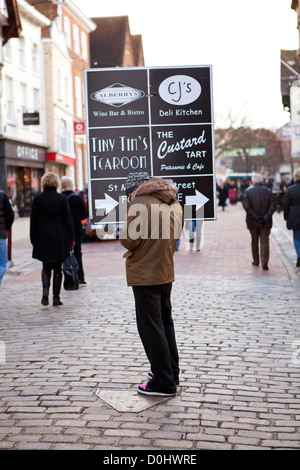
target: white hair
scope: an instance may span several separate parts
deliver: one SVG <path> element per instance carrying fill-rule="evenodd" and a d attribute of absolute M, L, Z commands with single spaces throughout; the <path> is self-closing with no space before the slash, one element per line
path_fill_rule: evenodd
<path fill-rule="evenodd" d="M 296 169 L 294 172 L 294 176 L 293 174 L 295 182 L 300 181 L 300 168 Z"/>
<path fill-rule="evenodd" d="M 72 191 L 73 189 L 73 183 L 72 179 L 66 176 L 63 176 L 61 179 L 61 191 Z"/>
<path fill-rule="evenodd" d="M 262 175 L 257 173 L 258 174 L 253 174 L 251 178 L 252 181 L 255 185 L 255 183 L 259 183 L 263 182 L 263 177 Z"/>

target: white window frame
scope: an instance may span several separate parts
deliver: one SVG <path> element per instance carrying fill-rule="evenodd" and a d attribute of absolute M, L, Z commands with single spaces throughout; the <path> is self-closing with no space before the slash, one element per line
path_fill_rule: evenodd
<path fill-rule="evenodd" d="M 27 91 L 27 86 L 26 84 L 21 82 L 20 84 L 20 88 L 21 106 L 21 112 L 22 114 L 28 112 L 28 108 Z M 23 123 L 23 118 L 22 121 Z"/>
<path fill-rule="evenodd" d="M 0 9 L 1 13 L 4 17 L 9 18 L 8 10 L 7 5 L 7 4 L 6 0 L 0 0 Z"/>
<path fill-rule="evenodd" d="M 83 31 L 81 31 L 81 55 L 82 59 L 86 60 L 87 62 L 88 58 L 88 45 L 87 34 Z"/>
<path fill-rule="evenodd" d="M 61 83 L 62 85 L 61 81 L 62 83 L 61 76 L 61 71 L 59 70 L 57 70 L 57 96 L 58 100 L 62 100 L 62 90 Z"/>
<path fill-rule="evenodd" d="M 70 99 L 69 86 L 69 82 L 68 77 L 65 77 L 64 82 L 64 87 L 65 89 L 64 93 L 65 101 L 65 106 L 67 106 L 68 107 L 70 103 Z"/>
<path fill-rule="evenodd" d="M 73 24 L 73 48 L 74 52 L 78 55 L 80 55 L 80 43 L 79 28 L 77 24 Z"/>
<path fill-rule="evenodd" d="M 3 48 L 4 52 L 4 58 L 7 60 L 11 61 L 12 59 L 12 52 L 11 41 L 8 41 Z"/>
<path fill-rule="evenodd" d="M 77 168 L 77 185 L 78 189 L 82 190 L 84 185 L 83 176 L 83 152 L 81 147 L 77 149 L 77 156 L 76 160 Z"/>
<path fill-rule="evenodd" d="M 21 68 L 25 69 L 26 67 L 26 55 L 25 53 L 26 49 L 26 45 L 25 38 L 23 37 L 19 39 L 19 63 Z"/>
<path fill-rule="evenodd" d="M 34 110 L 35 112 L 39 112 L 40 108 L 40 90 L 37 88 L 33 88 L 33 100 Z"/>
<path fill-rule="evenodd" d="M 70 48 L 72 47 L 71 34 L 71 24 L 70 19 L 68 16 L 64 16 L 64 31 L 66 39 L 67 46 Z"/>
<path fill-rule="evenodd" d="M 58 135 L 59 151 L 61 151 L 63 153 L 67 153 L 68 151 L 68 139 L 67 122 L 63 119 L 62 118 L 59 120 L 58 131 Z"/>
<path fill-rule="evenodd" d="M 14 100 L 14 89 L 13 85 L 14 83 L 12 78 L 6 75 L 5 80 L 5 92 L 7 108 L 7 123 L 10 124 L 15 124 L 15 119 Z"/>
<path fill-rule="evenodd" d="M 38 112 L 39 113 L 39 117 L 41 120 L 40 107 L 40 89 L 36 88 L 33 88 L 33 102 L 34 112 Z M 39 132 L 41 132 L 41 122 L 39 125 L 35 125 L 34 127 L 34 131 Z"/>
<path fill-rule="evenodd" d="M 79 76 L 75 76 L 75 115 L 79 117 L 82 117 L 82 86 L 81 79 Z"/>
<path fill-rule="evenodd" d="M 33 42 L 32 47 L 32 69 L 34 73 L 38 74 L 39 72 L 39 63 L 38 59 L 39 55 L 39 51 L 38 44 L 35 42 Z"/>

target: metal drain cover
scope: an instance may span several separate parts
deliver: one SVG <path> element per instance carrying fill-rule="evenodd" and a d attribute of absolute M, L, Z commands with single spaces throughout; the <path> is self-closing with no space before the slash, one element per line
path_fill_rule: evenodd
<path fill-rule="evenodd" d="M 145 396 L 141 395 L 135 390 L 103 390 L 97 389 L 96 395 L 118 411 L 123 412 L 139 412 L 156 405 L 170 398 L 171 397 L 165 397 Z"/>

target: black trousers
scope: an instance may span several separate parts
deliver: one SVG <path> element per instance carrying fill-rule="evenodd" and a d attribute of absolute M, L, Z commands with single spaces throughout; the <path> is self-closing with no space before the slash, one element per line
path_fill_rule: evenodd
<path fill-rule="evenodd" d="M 84 273 L 82 259 L 81 240 L 82 234 L 80 233 L 75 232 L 75 241 L 74 254 L 79 266 L 78 276 L 79 280 L 79 282 L 84 282 L 85 278 Z"/>
<path fill-rule="evenodd" d="M 179 369 L 179 360 L 172 314 L 171 298 L 172 283 L 168 284 L 155 286 L 134 286 L 133 291 L 135 299 L 137 324 L 138 331 L 154 376 L 152 383 L 159 387 L 172 390 L 176 389 L 176 383 L 178 383 Z"/>
<path fill-rule="evenodd" d="M 60 274 L 62 271 L 62 262 L 50 263 L 43 262 L 43 270 L 45 270 L 49 275 L 51 278 L 51 272 L 53 269 L 54 273 L 55 274 Z"/>

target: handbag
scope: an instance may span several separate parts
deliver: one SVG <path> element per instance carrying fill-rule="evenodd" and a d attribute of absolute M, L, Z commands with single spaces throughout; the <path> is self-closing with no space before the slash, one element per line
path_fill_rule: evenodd
<path fill-rule="evenodd" d="M 63 263 L 64 282 L 63 285 L 65 290 L 75 290 L 79 289 L 79 280 L 78 276 L 79 266 L 73 251 L 72 249 L 69 256 Z"/>

